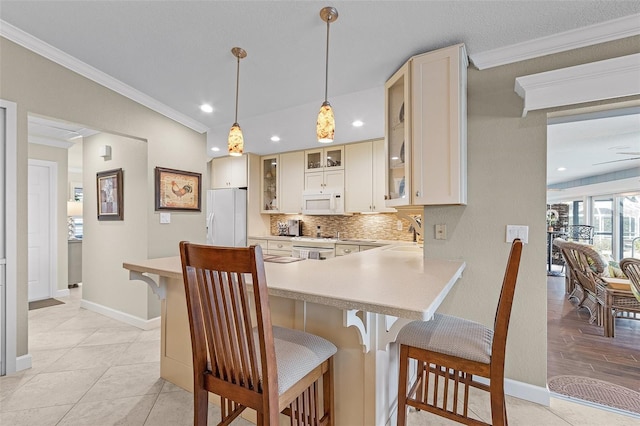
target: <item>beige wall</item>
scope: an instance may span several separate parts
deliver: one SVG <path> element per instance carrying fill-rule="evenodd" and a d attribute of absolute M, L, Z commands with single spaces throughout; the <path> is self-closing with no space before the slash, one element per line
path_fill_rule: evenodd
<path fill-rule="evenodd" d="M 505 240 L 506 224 L 529 225 L 529 244 L 525 245 L 511 320 L 506 359 L 506 377 L 538 386 L 546 386 L 546 275 L 545 271 L 546 147 L 546 111 L 535 111 L 522 118 L 523 101 L 514 93 L 514 81 L 516 77 L 639 52 L 640 38 L 636 37 L 481 71 L 469 67 L 468 76 L 468 206 L 424 208 L 425 250 L 427 256 L 464 259 L 468 264 L 463 277 L 442 305 L 441 311 L 466 317 L 492 326 L 509 247 Z M 434 240 L 433 226 L 441 223 L 447 224 L 448 241 Z"/>
<path fill-rule="evenodd" d="M 5 39 L 0 37 L 0 98 L 17 103 L 18 169 L 18 181 L 27 182 L 27 114 L 31 113 L 76 123 L 114 134 L 125 135 L 147 141 L 146 183 L 146 205 L 142 207 L 146 220 L 143 226 L 133 230 L 126 240 L 114 241 L 114 248 L 132 241 L 142 240 L 142 247 L 135 254 L 135 259 L 140 259 L 178 254 L 178 242 L 182 239 L 204 242 L 204 214 L 172 212 L 171 225 L 159 225 L 159 213 L 154 211 L 153 199 L 154 189 L 152 184 L 155 165 L 165 167 L 202 173 L 204 182 L 209 182 L 206 167 L 206 137 L 95 83 Z M 20 215 L 17 224 L 18 243 L 17 288 L 18 305 L 17 344 L 17 356 L 27 354 L 27 220 L 25 215 Z M 27 211 L 27 188 L 23 184 L 17 198 L 18 211 Z M 146 289 L 147 284 L 137 281 L 131 282 L 127 281 L 128 286 L 113 288 Z M 111 256 L 117 249 L 93 254 L 97 256 Z M 113 271 L 115 279 L 121 281 L 120 268 Z"/>
<path fill-rule="evenodd" d="M 68 241 L 67 207 L 66 203 L 68 190 L 67 175 L 67 149 L 53 147 L 35 144 L 28 144 L 28 158 L 53 162 L 57 164 L 57 192 L 54 196 L 54 202 L 57 202 L 56 210 L 57 216 L 57 221 L 56 225 L 57 231 L 57 266 L 56 289 L 61 290 L 68 289 Z M 24 186 L 18 185 L 19 190 Z"/>

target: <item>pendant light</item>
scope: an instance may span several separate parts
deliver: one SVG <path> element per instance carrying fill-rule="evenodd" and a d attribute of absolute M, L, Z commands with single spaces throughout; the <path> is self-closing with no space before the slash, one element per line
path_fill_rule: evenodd
<path fill-rule="evenodd" d="M 245 58 L 247 55 L 246 51 L 239 47 L 235 47 L 231 49 L 232 54 L 237 58 L 237 69 L 236 90 L 235 119 L 228 136 L 228 151 L 230 156 L 241 156 L 243 153 L 244 144 L 242 131 L 238 123 L 237 117 L 238 113 L 238 102 L 239 80 L 239 69 L 240 59 Z"/>
<path fill-rule="evenodd" d="M 330 23 L 336 21 L 338 17 L 338 12 L 336 8 L 332 7 L 326 7 L 320 10 L 320 17 L 327 25 L 326 50 L 325 90 L 325 97 L 320 109 L 317 120 L 317 134 L 318 142 L 323 143 L 330 143 L 334 141 L 335 123 L 334 114 L 331 106 L 327 99 L 328 81 L 328 69 L 329 47 L 329 29 Z"/>

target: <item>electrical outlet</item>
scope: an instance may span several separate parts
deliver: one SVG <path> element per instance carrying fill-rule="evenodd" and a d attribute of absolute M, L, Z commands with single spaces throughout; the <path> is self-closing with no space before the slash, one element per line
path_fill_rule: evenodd
<path fill-rule="evenodd" d="M 435 227 L 435 239 L 438 240 L 446 240 L 447 238 L 446 224 L 436 224 Z"/>
<path fill-rule="evenodd" d="M 171 217 L 170 213 L 165 212 L 161 212 L 163 213 L 160 213 L 160 224 L 169 224 L 171 221 Z"/>
<path fill-rule="evenodd" d="M 397 220 L 397 224 L 396 227 L 398 231 L 402 231 L 403 227 L 403 224 L 401 220 Z"/>
<path fill-rule="evenodd" d="M 524 244 L 528 243 L 528 226 L 520 225 L 506 225 L 506 242 L 511 242 L 518 237 Z"/>

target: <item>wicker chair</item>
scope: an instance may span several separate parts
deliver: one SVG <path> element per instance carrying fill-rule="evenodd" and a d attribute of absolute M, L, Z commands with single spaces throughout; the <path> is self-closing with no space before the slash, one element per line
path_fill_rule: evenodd
<path fill-rule="evenodd" d="M 598 325 L 602 325 L 603 315 L 602 317 L 604 303 L 606 283 L 602 280 L 601 276 L 607 266 L 602 260 L 600 256 L 591 246 L 582 243 L 566 241 L 557 237 L 553 242 L 560 250 L 568 267 L 568 278 L 574 289 L 569 297 L 578 297 L 578 308 L 583 307 L 589 310 L 590 314 L 589 323 L 597 322 Z"/>
<path fill-rule="evenodd" d="M 192 344 L 194 388 L 194 426 L 207 426 L 208 398 L 210 392 L 220 396 L 222 421 L 218 425 L 228 425 L 247 407 L 257 411 L 257 425 L 279 425 L 280 412 L 289 416 L 291 425 L 333 425 L 335 416 L 333 394 L 333 357 L 337 348 L 325 339 L 305 332 L 272 326 L 262 252 L 260 247 L 233 248 L 199 245 L 181 242 L 180 248 Z M 318 387 L 322 379 L 322 405 Z M 256 320 L 251 320 L 254 309 Z"/>
<path fill-rule="evenodd" d="M 569 225 L 566 232 L 568 241 L 578 242 L 582 242 L 590 244 L 593 244 L 594 231 L 594 227 L 590 225 Z"/>
<path fill-rule="evenodd" d="M 630 287 L 632 292 L 638 301 L 640 301 L 640 259 L 632 258 L 625 258 L 620 261 L 620 266 L 625 275 L 627 276 L 631 283 Z"/>

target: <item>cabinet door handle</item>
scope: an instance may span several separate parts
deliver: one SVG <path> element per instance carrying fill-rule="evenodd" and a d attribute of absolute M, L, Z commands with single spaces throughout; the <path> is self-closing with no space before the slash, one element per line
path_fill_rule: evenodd
<path fill-rule="evenodd" d="M 281 244 L 277 244 L 278 249 L 279 248 L 282 248 L 284 246 Z"/>
<path fill-rule="evenodd" d="M 344 253 L 350 254 L 348 253 L 351 253 L 351 249 L 346 249 L 345 248 Z"/>
<path fill-rule="evenodd" d="M 420 195 L 420 191 L 416 191 L 416 197 L 419 197 Z"/>

